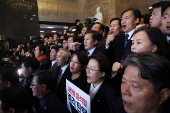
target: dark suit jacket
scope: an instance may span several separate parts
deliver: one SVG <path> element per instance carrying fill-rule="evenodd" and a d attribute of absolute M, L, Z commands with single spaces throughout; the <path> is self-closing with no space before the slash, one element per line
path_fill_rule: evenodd
<path fill-rule="evenodd" d="M 50 73 L 51 71 L 55 80 L 55 82 L 58 76 L 57 72 L 59 72 L 60 66 L 59 68 L 56 61 L 50 69 L 49 68 Z"/>
<path fill-rule="evenodd" d="M 49 58 L 48 57 L 44 59 L 40 62 L 40 70 L 49 70 L 50 66 L 51 66 L 51 62 Z"/>
<path fill-rule="evenodd" d="M 116 38 L 116 39 L 111 42 L 109 48 L 107 49 L 106 50 L 107 55 L 113 63 L 116 62 L 120 62 L 122 59 L 123 58 L 131 52 L 131 47 L 132 43 L 131 40 L 129 40 L 126 47 L 124 47 L 125 43 L 125 35 L 124 33 L 120 35 Z"/>
<path fill-rule="evenodd" d="M 117 97 L 111 97 L 107 99 L 109 104 L 110 113 L 126 113 L 124 109 L 122 100 L 121 96 Z"/>
<path fill-rule="evenodd" d="M 46 95 L 40 99 L 41 105 L 42 103 L 41 109 L 42 113 L 68 113 L 67 107 L 64 105 L 54 92 L 50 91 L 52 92 L 50 92 Z"/>
<path fill-rule="evenodd" d="M 96 47 L 96 48 L 91 55 L 91 56 L 94 55 L 106 55 L 106 53 L 105 52 L 100 50 Z"/>
<path fill-rule="evenodd" d="M 118 96 L 119 94 L 108 85 L 106 81 L 103 81 L 103 82 L 95 96 L 91 102 L 91 113 L 109 113 L 109 106 L 107 100 L 107 98 L 114 96 Z M 85 91 L 88 95 L 89 94 L 90 86 L 92 84 L 87 84 L 87 86 Z"/>
<path fill-rule="evenodd" d="M 58 87 L 56 91 L 57 94 L 62 101 L 66 104 L 67 103 L 66 90 L 66 79 L 69 79 L 71 77 L 72 73 L 70 71 L 70 67 L 68 66 L 63 74 Z M 58 73 L 59 75 L 59 72 Z"/>

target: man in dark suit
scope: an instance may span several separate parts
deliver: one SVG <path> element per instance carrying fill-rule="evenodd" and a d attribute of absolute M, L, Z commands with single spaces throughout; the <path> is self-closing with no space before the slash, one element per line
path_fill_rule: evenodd
<path fill-rule="evenodd" d="M 71 58 L 71 54 L 69 50 L 65 49 L 61 48 L 63 49 L 60 49 L 57 53 L 56 59 L 57 63 L 58 66 L 61 67 L 57 74 L 59 75 L 57 75 L 58 77 L 57 79 L 55 91 L 61 100 L 65 103 L 66 103 L 66 98 L 67 100 L 66 95 L 66 79 L 70 78 L 72 74 L 71 74 L 69 66 L 69 64 L 68 64 Z"/>
<path fill-rule="evenodd" d="M 133 34 L 135 30 L 136 26 L 140 21 L 141 17 L 141 12 L 137 9 L 129 8 L 125 10 L 124 10 L 121 15 L 121 21 L 122 29 L 125 33 L 119 36 L 113 41 L 111 42 L 109 46 L 107 44 L 106 46 L 107 52 L 109 56 L 109 58 L 112 58 L 113 63 L 116 62 L 120 62 L 122 60 L 123 56 L 130 53 L 131 51 L 131 41 L 133 38 Z"/>
<path fill-rule="evenodd" d="M 48 71 L 42 70 L 36 73 L 35 74 L 33 78 L 32 83 L 30 86 L 31 89 L 32 87 L 33 95 L 34 96 L 38 97 L 40 101 L 40 102 L 39 106 L 40 104 L 41 113 L 67 113 L 67 109 L 66 107 L 61 101 L 55 93 L 51 91 L 51 89 L 53 86 L 54 85 L 52 73 Z"/>
<path fill-rule="evenodd" d="M 133 36 L 133 34 L 135 30 L 136 26 L 140 21 L 141 17 L 141 12 L 137 9 L 129 8 L 125 10 L 124 10 L 121 15 L 121 20 L 122 30 L 126 33 L 124 33 L 120 35 L 111 42 L 109 46 L 109 48 L 107 44 L 106 51 L 107 55 L 110 59 L 112 62 L 112 63 L 116 64 L 116 67 L 118 69 L 122 68 L 121 61 L 124 57 L 130 53 L 131 53 L 131 48 Z M 119 92 L 120 90 L 121 81 L 122 75 L 122 71 L 118 70 L 117 71 L 113 73 L 112 77 L 108 79 L 109 81 L 109 86 L 110 84 L 113 88 L 118 90 Z M 115 67 L 112 67 L 112 68 L 113 69 Z"/>
<path fill-rule="evenodd" d="M 51 65 L 51 69 L 50 67 L 49 71 L 52 72 L 55 82 L 56 82 L 58 76 L 57 75 L 58 70 L 59 72 L 59 67 L 57 65 L 56 59 L 57 53 L 60 47 L 61 46 L 53 46 L 51 49 L 50 55 Z"/>
<path fill-rule="evenodd" d="M 34 52 L 35 56 L 35 57 L 40 63 L 40 68 L 39 66 L 40 70 L 48 70 L 50 68 L 51 64 L 50 60 L 47 56 L 46 58 L 46 46 L 42 45 L 38 45 L 38 47 L 37 45 Z"/>
<path fill-rule="evenodd" d="M 96 47 L 98 43 L 99 37 L 100 36 L 96 31 L 90 30 L 85 33 L 84 42 L 84 47 L 87 51 L 86 57 L 87 56 L 88 57 L 92 55 L 102 54 L 102 52 Z"/>

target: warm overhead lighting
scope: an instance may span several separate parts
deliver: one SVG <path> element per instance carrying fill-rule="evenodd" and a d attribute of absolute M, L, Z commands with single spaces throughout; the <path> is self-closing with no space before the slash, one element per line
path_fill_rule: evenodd
<path fill-rule="evenodd" d="M 148 8 L 151 9 L 152 9 L 152 5 L 151 7 Z"/>
<path fill-rule="evenodd" d="M 53 31 L 51 32 L 55 32 L 57 31 Z"/>
<path fill-rule="evenodd" d="M 34 8 L 35 7 L 36 7 L 35 3 L 31 2 L 27 0 L 6 0 L 6 4 L 9 6 L 19 10 L 25 10 L 29 9 L 30 10 Z"/>
<path fill-rule="evenodd" d="M 45 31 L 41 31 L 39 32 L 43 32 Z"/>
<path fill-rule="evenodd" d="M 49 28 L 55 28 L 53 27 L 46 27 Z"/>
<path fill-rule="evenodd" d="M 68 29 L 68 27 L 63 27 L 64 29 Z"/>
<path fill-rule="evenodd" d="M 72 29 L 72 31 L 76 31 L 76 29 Z"/>

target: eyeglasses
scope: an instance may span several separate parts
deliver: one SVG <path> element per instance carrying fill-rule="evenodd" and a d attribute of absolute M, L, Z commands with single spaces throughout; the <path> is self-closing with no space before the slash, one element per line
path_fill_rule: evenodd
<path fill-rule="evenodd" d="M 99 70 L 95 70 L 90 67 L 86 67 L 86 71 L 90 71 L 88 72 L 93 73 L 95 71 L 101 71 Z"/>
<path fill-rule="evenodd" d="M 163 15 L 163 19 L 165 20 L 169 19 L 170 15 L 170 14 L 166 13 Z"/>

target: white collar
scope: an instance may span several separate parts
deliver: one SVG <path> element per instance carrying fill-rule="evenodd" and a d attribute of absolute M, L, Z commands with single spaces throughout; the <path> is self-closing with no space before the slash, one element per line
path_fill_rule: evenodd
<path fill-rule="evenodd" d="M 63 74 L 68 66 L 68 64 L 64 65 L 66 66 L 61 67 L 62 71 L 62 75 Z"/>
<path fill-rule="evenodd" d="M 89 52 L 89 53 L 88 57 L 92 55 L 92 54 L 96 48 L 95 46 L 94 48 L 93 48 L 87 52 Z"/>
<path fill-rule="evenodd" d="M 51 68 L 56 62 L 56 60 L 55 60 L 50 63 L 52 63 Z"/>
<path fill-rule="evenodd" d="M 130 37 L 132 41 L 133 40 L 133 37 L 132 36 L 134 32 L 136 29 L 131 30 L 129 33 L 125 33 L 125 35 L 128 34 L 129 35 L 128 39 L 129 41 Z M 132 37 L 132 38 L 131 38 L 131 37 Z"/>
<path fill-rule="evenodd" d="M 99 85 L 94 88 L 93 85 L 93 83 L 91 83 L 90 90 L 89 89 L 90 100 L 92 100 L 94 98 L 98 91 L 100 87 L 103 82 L 102 81 Z"/>

